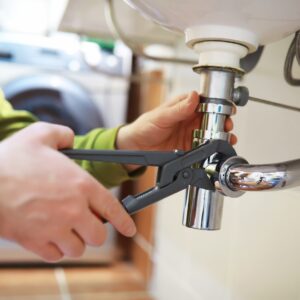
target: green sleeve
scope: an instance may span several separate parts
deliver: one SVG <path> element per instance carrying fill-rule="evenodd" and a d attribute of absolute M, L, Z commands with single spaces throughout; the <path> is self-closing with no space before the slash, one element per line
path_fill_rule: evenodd
<path fill-rule="evenodd" d="M 37 121 L 37 119 L 33 115 L 28 112 L 24 111 L 18 111 L 13 109 L 9 102 L 6 101 L 3 94 L 0 89 L 0 140 L 2 140 L 6 138 L 12 134 L 20 130 Z"/>
<path fill-rule="evenodd" d="M 109 188 L 121 184 L 124 180 L 132 179 L 139 175 L 143 171 L 142 169 L 129 175 L 128 173 L 122 165 L 113 163 L 78 161 L 80 166 L 91 174 L 104 185 Z M 26 111 L 19 111 L 13 109 L 9 102 L 6 101 L 2 92 L 0 90 L 0 140 L 1 140 L 39 120 L 30 113 Z M 74 148 L 87 149 L 97 149 L 114 150 L 116 137 L 119 128 L 109 129 L 98 128 L 100 129 L 95 129 L 83 136 L 76 136 L 75 139 Z"/>
<path fill-rule="evenodd" d="M 91 174 L 107 187 L 112 187 L 118 185 L 123 182 L 129 179 L 134 179 L 144 172 L 145 168 L 141 168 L 129 174 L 122 165 L 114 163 L 94 162 L 83 161 L 79 164 Z M 119 128 L 115 128 L 109 129 L 98 128 L 93 130 L 87 134 L 83 136 L 76 136 L 74 148 L 87 149 L 94 149 L 115 150 L 115 142 L 118 131 Z"/>

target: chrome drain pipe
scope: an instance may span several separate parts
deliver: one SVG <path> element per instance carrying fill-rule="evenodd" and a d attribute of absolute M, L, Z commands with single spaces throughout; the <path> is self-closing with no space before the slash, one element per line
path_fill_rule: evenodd
<path fill-rule="evenodd" d="M 200 102 L 198 111 L 202 114 L 202 118 L 200 128 L 194 131 L 193 140 L 193 147 L 196 147 L 212 139 L 220 139 L 229 141 L 231 135 L 226 133 L 224 128 L 226 118 L 232 114 L 233 110 L 233 103 L 232 101 L 234 89 L 234 83 L 236 74 L 232 69 L 205 67 L 195 71 L 199 72 L 201 85 L 199 93 L 200 95 Z M 190 186 L 186 191 L 183 219 L 183 225 L 191 228 L 207 230 L 213 230 L 220 229 L 224 196 L 217 191 L 211 191 Z M 200 167 L 205 168 L 212 164 L 216 165 L 219 161 L 218 155 L 213 155 L 202 165 L 194 165 L 195 168 Z"/>
<path fill-rule="evenodd" d="M 219 181 L 216 185 L 217 189 L 224 194 L 232 197 L 236 197 L 240 195 L 240 192 L 251 191 L 262 191 L 284 189 L 300 186 L 300 159 L 273 164 L 253 165 L 248 164 L 245 160 L 239 157 L 232 157 L 225 161 L 220 170 L 219 177 Z"/>

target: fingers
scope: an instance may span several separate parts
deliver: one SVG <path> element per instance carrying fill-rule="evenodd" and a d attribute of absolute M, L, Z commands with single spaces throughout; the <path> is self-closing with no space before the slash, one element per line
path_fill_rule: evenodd
<path fill-rule="evenodd" d="M 63 254 L 56 245 L 52 243 L 42 244 L 34 243 L 26 241 L 27 242 L 22 243 L 22 246 L 26 249 L 32 252 L 33 252 L 39 256 L 44 260 L 48 262 L 56 262 L 62 259 L 63 258 Z"/>
<path fill-rule="evenodd" d="M 225 127 L 225 131 L 227 132 L 232 131 L 234 126 L 233 123 L 232 119 L 230 118 L 231 117 L 227 118 L 225 122 L 225 126 L 223 127 Z"/>
<path fill-rule="evenodd" d="M 234 125 L 232 120 L 230 117 L 226 119 L 225 124 L 225 131 L 228 132 L 232 131 L 234 127 Z M 233 146 L 234 145 L 236 144 L 238 140 L 236 135 L 231 133 L 230 136 L 230 142 Z"/>
<path fill-rule="evenodd" d="M 232 103 L 233 105 L 232 115 L 235 115 L 237 111 L 236 104 L 234 103 Z"/>
<path fill-rule="evenodd" d="M 194 91 L 193 91 L 186 97 L 180 101 L 179 101 L 174 105 L 171 106 L 169 111 L 175 122 L 176 121 L 177 122 L 186 120 L 189 117 L 194 115 L 197 107 L 199 103 L 198 94 Z"/>
<path fill-rule="evenodd" d="M 84 253 L 85 249 L 85 244 L 83 241 L 75 231 L 69 231 L 60 236 L 55 238 L 55 243 L 63 255 L 74 258 L 78 258 L 79 257 Z"/>
<path fill-rule="evenodd" d="M 63 258 L 63 254 L 56 245 L 52 244 L 53 243 L 48 243 L 47 245 L 37 250 L 41 253 L 36 253 L 39 255 L 46 261 L 51 262 L 56 262 L 62 259 Z"/>
<path fill-rule="evenodd" d="M 111 193 L 103 188 L 90 200 L 90 205 L 92 210 L 98 215 L 105 220 L 109 222 L 122 234 L 128 237 L 132 237 L 136 232 L 136 228 L 134 223 L 132 219 L 125 210 L 121 204 L 117 199 L 113 197 Z"/>
<path fill-rule="evenodd" d="M 53 132 L 51 136 L 52 140 L 50 141 L 53 142 L 53 145 L 56 149 L 73 148 L 74 138 L 74 132 L 69 128 L 64 126 L 60 126 L 56 128 L 56 132 Z"/>
<path fill-rule="evenodd" d="M 160 125 L 160 126 L 167 127 L 177 124 L 178 122 L 187 120 L 195 115 L 195 111 L 198 105 L 198 95 L 196 92 L 192 92 L 187 96 L 183 98 L 179 97 L 173 101 L 166 107 L 162 106 L 157 112 L 156 118 Z"/>
<path fill-rule="evenodd" d="M 71 148 L 73 147 L 74 137 L 74 132 L 69 128 L 65 126 L 51 124 L 40 122 L 38 122 L 29 126 L 23 130 L 24 134 L 29 136 L 33 141 L 40 142 L 51 147 L 56 149 Z M 19 132 L 22 133 L 22 131 Z"/>
<path fill-rule="evenodd" d="M 186 93 L 184 94 L 182 94 L 173 99 L 174 100 L 164 102 L 161 106 L 164 107 L 170 107 L 175 105 L 179 102 L 185 99 L 190 95 Z"/>
<path fill-rule="evenodd" d="M 230 137 L 230 143 L 231 145 L 235 145 L 236 144 L 238 140 L 236 136 L 237 135 L 231 134 Z"/>
<path fill-rule="evenodd" d="M 196 109 L 199 103 L 199 95 L 195 91 L 187 95 L 182 95 L 170 102 L 168 102 L 158 110 L 155 119 L 155 124 L 159 125 L 160 128 L 169 128 L 183 121 L 184 126 L 187 124 L 192 124 L 197 123 L 198 119 L 199 124 L 196 128 L 200 126 L 201 118 L 201 114 L 195 114 Z M 224 128 L 226 132 L 233 131 L 233 122 L 230 117 L 226 119 Z M 233 134 L 232 141 L 234 145 L 237 141 L 237 138 Z M 236 107 L 234 104 L 232 114 L 234 115 L 236 112 Z M 188 131 L 190 131 L 190 127 L 188 127 Z"/>
<path fill-rule="evenodd" d="M 74 230 L 77 232 L 87 245 L 94 246 L 101 246 L 104 242 L 106 239 L 107 234 L 105 226 L 103 224 L 100 219 L 95 216 L 95 214 L 90 211 L 86 214 L 85 222 L 81 222 L 74 227 Z"/>

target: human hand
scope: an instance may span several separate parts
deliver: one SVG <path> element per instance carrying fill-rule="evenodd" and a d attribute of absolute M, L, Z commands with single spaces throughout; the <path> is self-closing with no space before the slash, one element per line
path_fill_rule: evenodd
<path fill-rule="evenodd" d="M 187 95 L 183 95 L 178 97 L 171 102 L 167 102 L 153 110 L 142 115 L 134 122 L 120 128 L 116 142 L 117 148 L 122 149 L 150 150 L 171 150 L 175 149 L 186 150 L 191 150 L 192 131 L 201 125 L 201 114 L 195 112 L 198 104 L 198 95 L 195 91 Z M 230 132 L 233 128 L 233 123 L 231 118 L 227 118 L 225 124 L 225 130 Z M 235 144 L 237 141 L 236 135 L 232 134 L 230 140 L 231 144 Z"/>
<path fill-rule="evenodd" d="M 56 150 L 59 149 L 72 147 L 74 134 L 69 128 L 61 126 L 42 123 L 36 123 L 17 133 L 0 144 L 0 160 L 1 164 L 0 175 L 1 188 L 0 193 L 0 237 L 16 242 L 27 249 L 35 253 L 47 261 L 57 261 L 64 256 L 77 257 L 82 255 L 86 245 L 99 246 L 103 243 L 106 237 L 106 231 L 101 219 L 109 220 L 120 233 L 126 236 L 133 236 L 136 230 L 133 221 L 123 208 L 117 199 L 91 176 L 72 161 Z"/>

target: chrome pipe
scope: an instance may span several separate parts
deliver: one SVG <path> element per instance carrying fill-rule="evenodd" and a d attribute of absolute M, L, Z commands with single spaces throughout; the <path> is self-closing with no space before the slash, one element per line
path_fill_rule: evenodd
<path fill-rule="evenodd" d="M 228 70 L 225 68 L 221 69 L 221 68 L 206 67 L 208 68 L 202 68 L 196 71 L 199 75 L 200 79 L 200 85 L 199 92 L 202 97 L 212 98 L 217 99 L 228 100 L 228 101 L 232 100 L 234 87 L 234 83 L 236 74 L 233 70 Z"/>
<path fill-rule="evenodd" d="M 188 227 L 196 229 L 207 230 L 217 230 L 221 228 L 221 224 L 223 207 L 223 195 L 218 192 L 213 192 L 208 190 L 200 189 L 196 187 L 189 187 L 186 192 L 186 199 L 184 211 L 184 220 L 183 224 Z"/>
<path fill-rule="evenodd" d="M 216 68 L 201 68 L 198 72 L 200 76 L 200 103 L 198 111 L 201 113 L 202 117 L 200 128 L 195 130 L 192 143 L 193 147 L 197 147 L 202 144 L 211 139 L 216 139 L 229 140 L 230 134 L 226 133 L 224 128 L 226 117 L 232 114 L 233 108 L 232 98 L 233 96 L 234 83 L 236 74 L 231 70 Z M 224 196 L 217 191 L 210 191 L 190 186 L 186 191 L 183 219 L 183 225 L 192 228 L 206 230 L 215 230 L 220 229 Z M 203 165 L 194 165 L 195 168 L 199 167 L 204 168 L 208 167 L 212 164 L 217 164 L 219 160 L 218 155 L 213 155 L 205 161 Z"/>
<path fill-rule="evenodd" d="M 227 184 L 230 189 L 234 191 L 257 191 L 272 190 L 292 188 L 300 185 L 300 159 L 290 161 L 273 164 L 255 165 L 243 164 L 239 164 L 233 165 L 228 168 L 227 175 Z"/>

